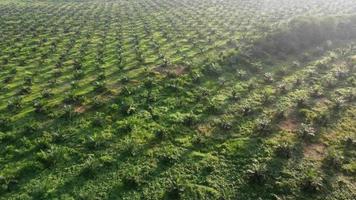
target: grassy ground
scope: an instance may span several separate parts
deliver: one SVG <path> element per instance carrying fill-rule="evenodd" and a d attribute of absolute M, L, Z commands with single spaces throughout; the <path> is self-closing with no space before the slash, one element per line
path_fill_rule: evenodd
<path fill-rule="evenodd" d="M 355 68 L 356 64 L 355 31 L 352 27 L 356 7 L 352 1 L 313 1 L 272 0 L 268 1 L 194 0 L 173 1 L 169 0 L 108 1 L 0 1 L 0 199 L 244 199 L 343 199 L 355 199 L 356 145 Z M 300 16 L 313 16 L 297 21 Z"/>

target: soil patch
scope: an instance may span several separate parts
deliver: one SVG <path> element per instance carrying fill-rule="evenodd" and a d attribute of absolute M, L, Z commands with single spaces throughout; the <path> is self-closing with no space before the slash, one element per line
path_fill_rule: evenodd
<path fill-rule="evenodd" d="M 282 130 L 290 132 L 293 132 L 297 130 L 299 126 L 300 123 L 299 122 L 296 117 L 292 116 L 294 117 L 289 117 L 285 120 L 281 122 L 280 122 L 279 126 Z"/>
<path fill-rule="evenodd" d="M 83 105 L 79 105 L 81 106 L 78 106 L 74 108 L 74 112 L 79 113 L 84 113 L 87 109 L 87 107 Z"/>
<path fill-rule="evenodd" d="M 180 76 L 187 73 L 187 67 L 180 65 L 175 65 L 171 66 L 165 66 L 167 67 L 159 66 L 154 68 L 154 71 L 159 72 L 157 73 L 168 75 L 168 74 L 172 74 L 176 76 Z"/>
<path fill-rule="evenodd" d="M 325 155 L 326 145 L 322 144 L 318 143 L 320 144 L 310 144 L 304 147 L 303 152 L 304 156 L 306 159 L 319 161 L 323 159 Z"/>

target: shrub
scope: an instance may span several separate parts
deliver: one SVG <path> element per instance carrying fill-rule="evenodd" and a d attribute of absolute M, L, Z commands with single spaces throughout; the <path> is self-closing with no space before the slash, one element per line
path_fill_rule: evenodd
<path fill-rule="evenodd" d="M 77 60 L 75 60 L 73 66 L 74 69 L 77 70 L 83 69 L 82 68 L 82 64 Z"/>
<path fill-rule="evenodd" d="M 166 139 L 168 138 L 168 134 L 167 130 L 163 129 L 158 129 L 160 130 L 156 130 L 155 133 L 154 132 L 156 138 L 160 140 Z"/>
<path fill-rule="evenodd" d="M 102 131 L 97 133 L 94 133 L 94 135 L 90 136 L 87 137 L 86 141 L 86 145 L 88 149 L 96 149 L 100 148 L 105 147 L 112 138 L 112 132 L 107 130 Z"/>
<path fill-rule="evenodd" d="M 132 132 L 134 129 L 134 124 L 130 123 L 130 121 L 124 120 L 122 121 L 120 121 L 116 122 L 115 126 L 117 130 L 118 133 L 122 133 L 126 134 Z"/>
<path fill-rule="evenodd" d="M 313 88 L 311 94 L 313 97 L 318 98 L 322 97 L 323 95 L 323 90 L 319 87 L 315 87 L 317 88 Z"/>
<path fill-rule="evenodd" d="M 3 82 L 5 84 L 10 83 L 14 78 L 14 76 L 10 75 L 9 76 L 5 76 Z"/>
<path fill-rule="evenodd" d="M 168 152 L 162 155 L 159 155 L 158 158 L 160 163 L 167 166 L 171 166 L 178 162 L 179 161 L 179 157 L 175 152 L 171 153 L 173 152 Z"/>
<path fill-rule="evenodd" d="M 7 189 L 7 181 L 5 177 L 4 176 L 0 176 L 0 192 Z"/>
<path fill-rule="evenodd" d="M 309 170 L 306 175 L 302 181 L 301 187 L 303 191 L 311 193 L 315 193 L 321 191 L 321 190 L 323 187 L 322 180 L 323 182 L 323 180 L 317 172 L 313 170 Z"/>
<path fill-rule="evenodd" d="M 42 127 L 41 123 L 37 122 L 29 122 L 25 124 L 23 128 L 23 133 L 30 135 L 34 134 L 38 132 L 42 129 Z"/>
<path fill-rule="evenodd" d="M 183 120 L 183 124 L 186 126 L 192 126 L 196 124 L 198 120 L 198 117 L 195 115 L 191 113 L 191 114 L 186 115 Z"/>
<path fill-rule="evenodd" d="M 44 187 L 39 185 L 35 185 L 34 188 L 28 193 L 31 195 L 32 199 L 36 199 L 40 200 L 49 199 L 49 194 L 48 190 Z"/>
<path fill-rule="evenodd" d="M 275 98 L 272 92 L 270 91 L 265 91 L 262 93 L 261 100 L 264 105 L 265 105 L 273 102 L 274 98 Z"/>
<path fill-rule="evenodd" d="M 281 157 L 282 158 L 287 158 L 287 159 L 291 158 L 292 154 L 292 149 L 290 145 L 286 143 L 282 143 L 284 144 L 277 145 L 279 146 L 277 147 L 275 152 L 277 156 Z"/>
<path fill-rule="evenodd" d="M 124 86 L 120 92 L 121 95 L 124 96 L 130 96 L 132 93 L 130 89 L 126 86 Z"/>
<path fill-rule="evenodd" d="M 31 91 L 31 87 L 27 86 L 22 86 L 18 93 L 19 95 L 23 95 L 30 94 L 32 90 Z"/>
<path fill-rule="evenodd" d="M 193 83 L 200 83 L 202 78 L 201 73 L 197 71 L 192 71 L 190 74 L 191 78 Z"/>
<path fill-rule="evenodd" d="M 294 84 L 295 87 L 297 87 L 303 84 L 303 80 L 301 78 L 297 78 Z"/>
<path fill-rule="evenodd" d="M 178 184 L 173 184 L 173 186 L 170 186 L 172 187 L 167 190 L 169 191 L 166 191 L 165 195 L 166 199 L 177 200 L 181 199 L 182 193 L 185 191 L 184 187 L 177 185 Z"/>
<path fill-rule="evenodd" d="M 58 69 L 54 71 L 53 74 L 55 78 L 58 78 L 62 76 L 63 72 L 62 70 Z"/>
<path fill-rule="evenodd" d="M 99 160 L 102 164 L 103 162 L 103 165 L 108 166 L 110 166 L 114 164 L 115 160 L 112 156 L 108 155 L 104 155 L 100 157 Z"/>
<path fill-rule="evenodd" d="M 128 83 L 130 80 L 127 76 L 123 76 L 123 78 L 119 81 L 123 84 Z"/>
<path fill-rule="evenodd" d="M 255 62 L 251 64 L 250 69 L 252 72 L 253 73 L 260 73 L 263 69 L 263 64 L 260 62 Z"/>
<path fill-rule="evenodd" d="M 84 76 L 84 71 L 82 70 L 75 70 L 73 76 L 75 80 L 78 80 L 83 78 Z"/>
<path fill-rule="evenodd" d="M 141 182 L 138 176 L 133 176 L 127 175 L 122 179 L 123 187 L 129 190 L 136 189 L 141 185 Z"/>
<path fill-rule="evenodd" d="M 31 86 L 33 82 L 33 79 L 30 77 L 25 77 L 24 80 L 24 84 L 28 86 Z"/>
<path fill-rule="evenodd" d="M 312 110 L 306 109 L 301 109 L 297 112 L 299 112 L 300 117 L 302 117 L 303 121 L 307 123 L 310 123 L 315 122 L 316 118 L 317 120 L 318 114 Z"/>
<path fill-rule="evenodd" d="M 322 112 L 324 113 L 319 113 L 315 119 L 315 121 L 314 119 L 315 123 L 321 126 L 328 126 L 328 125 L 330 121 L 330 115 L 326 112 Z"/>
<path fill-rule="evenodd" d="M 50 91 L 52 90 L 46 89 L 44 89 L 41 93 L 42 98 L 47 98 L 45 99 L 52 97 L 54 94 Z"/>
<path fill-rule="evenodd" d="M 287 116 L 288 115 L 286 110 L 284 109 L 286 108 L 278 108 L 275 113 L 274 115 L 274 119 L 278 121 L 279 120 L 285 119 Z"/>
<path fill-rule="evenodd" d="M 7 109 L 9 109 L 11 111 L 17 111 L 22 108 L 21 98 L 20 97 L 16 97 L 8 101 Z"/>
<path fill-rule="evenodd" d="M 236 101 L 240 100 L 240 95 L 236 90 L 232 90 L 231 94 L 230 99 Z"/>
<path fill-rule="evenodd" d="M 13 143 L 17 140 L 17 136 L 13 133 L 15 132 L 4 132 L 6 133 L 0 132 L 0 142 L 5 143 L 3 144 L 8 143 Z"/>
<path fill-rule="evenodd" d="M 70 105 L 64 105 L 63 110 L 63 112 L 62 117 L 67 120 L 69 120 L 73 119 L 73 118 L 76 114 L 74 111 L 73 107 Z"/>
<path fill-rule="evenodd" d="M 341 169 L 343 162 L 344 159 L 342 155 L 341 155 L 335 151 L 330 151 L 327 156 L 324 160 L 324 166 L 328 169 L 332 168 L 337 170 L 340 169 Z"/>
<path fill-rule="evenodd" d="M 64 98 L 63 102 L 67 104 L 77 104 L 81 103 L 85 100 L 84 96 L 75 94 L 71 92 L 69 93 L 67 93 L 65 98 Z"/>
<path fill-rule="evenodd" d="M 258 119 L 256 123 L 256 130 L 258 133 L 266 135 L 267 134 L 271 133 L 272 129 L 272 125 L 271 121 L 267 118 L 261 118 L 263 119 Z"/>
<path fill-rule="evenodd" d="M 222 114 L 223 112 L 223 110 L 221 106 L 221 103 L 216 101 L 209 100 L 208 103 L 208 105 L 206 107 L 206 111 L 210 114 Z"/>
<path fill-rule="evenodd" d="M 247 175 L 248 179 L 251 183 L 258 184 L 264 184 L 267 179 L 267 172 L 264 166 L 256 164 L 253 164 L 247 171 Z"/>
<path fill-rule="evenodd" d="M 255 112 L 251 109 L 253 108 L 249 105 L 242 105 L 241 110 L 243 116 L 248 116 L 253 114 Z"/>
<path fill-rule="evenodd" d="M 50 168 L 54 167 L 59 160 L 61 158 L 58 158 L 55 152 L 51 149 L 47 151 L 43 151 L 41 150 L 38 154 L 37 152 L 37 157 L 36 159 L 46 168 Z"/>
<path fill-rule="evenodd" d="M 147 89 L 152 89 L 152 88 L 154 85 L 153 80 L 151 78 L 147 79 L 144 83 L 144 87 Z"/>
<path fill-rule="evenodd" d="M 99 97 L 95 97 L 94 96 L 93 101 L 92 103 L 94 108 L 99 108 L 105 105 L 105 104 L 104 100 Z"/>
<path fill-rule="evenodd" d="M 106 77 L 104 72 L 100 72 L 97 79 L 99 81 L 103 81 L 107 78 Z"/>
<path fill-rule="evenodd" d="M 228 131 L 232 129 L 233 127 L 232 123 L 226 120 L 222 120 L 219 124 L 219 127 L 223 130 Z"/>
<path fill-rule="evenodd" d="M 222 68 L 219 64 L 215 63 L 210 63 L 212 64 L 207 64 L 204 68 L 203 70 L 205 74 L 212 76 L 217 76 L 221 75 L 222 71 Z"/>
<path fill-rule="evenodd" d="M 308 107 L 308 102 L 306 98 L 304 97 L 300 97 L 302 98 L 297 99 L 297 107 L 300 108 L 304 108 Z"/>
<path fill-rule="evenodd" d="M 41 101 L 37 100 L 36 99 L 33 103 L 33 107 L 34 107 L 36 113 L 42 114 L 46 113 L 47 109 L 46 108 Z"/>
<path fill-rule="evenodd" d="M 356 140 L 351 137 L 347 137 L 345 140 L 345 142 L 346 146 L 350 148 L 351 147 L 356 147 Z"/>
<path fill-rule="evenodd" d="M 316 135 L 316 131 L 311 125 L 302 123 L 298 131 L 298 133 L 303 139 L 307 139 L 308 140 L 313 139 Z"/>
<path fill-rule="evenodd" d="M 94 157 L 89 156 L 89 157 L 85 162 L 83 165 L 82 169 L 80 173 L 80 175 L 86 178 L 94 178 L 97 174 L 98 169 L 102 166 L 98 161 L 93 158 Z"/>
<path fill-rule="evenodd" d="M 264 81 L 268 83 L 272 83 L 274 80 L 273 75 L 270 73 L 265 73 L 264 76 Z"/>
<path fill-rule="evenodd" d="M 9 62 L 8 58 L 4 57 L 3 59 L 2 57 L 2 63 L 3 65 L 7 65 Z"/>
<path fill-rule="evenodd" d="M 136 109 L 133 103 L 125 102 L 124 101 L 121 105 L 121 109 L 120 109 L 122 114 L 125 115 L 131 115 L 136 112 Z"/>
<path fill-rule="evenodd" d="M 288 90 L 287 85 L 283 83 L 279 84 L 277 86 L 278 91 L 282 94 L 286 94 Z"/>
<path fill-rule="evenodd" d="M 247 72 L 244 70 L 238 69 L 237 71 L 236 69 L 236 74 L 237 78 L 239 78 L 241 80 L 245 80 L 247 77 Z"/>
<path fill-rule="evenodd" d="M 94 116 L 92 121 L 92 125 L 98 127 L 103 127 L 105 123 L 106 119 L 105 121 L 105 117 L 104 113 L 96 112 Z"/>
<path fill-rule="evenodd" d="M 108 90 L 104 81 L 95 81 L 93 85 L 94 85 L 94 91 L 99 92 L 104 92 Z"/>
<path fill-rule="evenodd" d="M 334 107 L 333 105 L 334 110 L 339 111 L 342 107 L 343 109 L 343 107 L 345 104 L 345 100 L 342 98 L 335 98 L 334 100 L 333 98 Z"/>
<path fill-rule="evenodd" d="M 12 121 L 9 116 L 0 115 L 0 130 L 2 131 L 6 131 L 10 129 L 11 129 L 12 125 Z"/>
<path fill-rule="evenodd" d="M 17 180 L 14 178 L 10 177 L 6 177 L 0 176 L 0 192 L 9 192 L 13 191 L 18 188 L 18 180 Z"/>

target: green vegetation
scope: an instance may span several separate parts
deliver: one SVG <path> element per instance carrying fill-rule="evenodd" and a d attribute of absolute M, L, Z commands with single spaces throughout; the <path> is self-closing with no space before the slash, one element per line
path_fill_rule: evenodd
<path fill-rule="evenodd" d="M 189 199 L 290 200 L 294 199 L 351 200 L 356 198 L 356 15 L 356 5 L 353 0 L 267 0 L 263 1 L 251 0 L 52 0 L 0 0 L 0 199 Z"/>

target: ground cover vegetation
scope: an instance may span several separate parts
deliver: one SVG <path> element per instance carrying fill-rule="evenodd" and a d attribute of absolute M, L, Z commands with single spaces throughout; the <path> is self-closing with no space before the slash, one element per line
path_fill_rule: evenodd
<path fill-rule="evenodd" d="M 132 0 L 13 0 L 0 0 L 0 199 L 201 199 L 280 200 L 297 199 L 350 200 L 356 198 L 356 100 L 356 3 L 352 0 Z"/>

